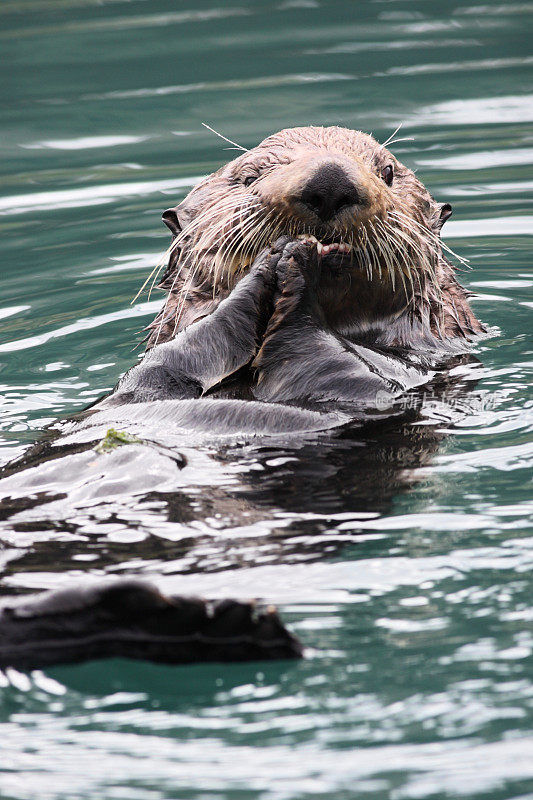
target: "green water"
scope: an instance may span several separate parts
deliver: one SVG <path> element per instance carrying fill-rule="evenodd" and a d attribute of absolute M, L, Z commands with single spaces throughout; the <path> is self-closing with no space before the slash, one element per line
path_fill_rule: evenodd
<path fill-rule="evenodd" d="M 0 46 L 2 51 L 0 221 L 3 252 L 0 303 L 0 463 L 19 455 L 49 422 L 84 406 L 111 387 L 136 356 L 132 349 L 162 301 L 158 293 L 130 302 L 168 241 L 159 214 L 184 196 L 195 181 L 234 154 L 200 125 L 205 122 L 247 147 L 283 126 L 338 123 L 370 131 L 383 141 L 403 122 L 394 153 L 417 172 L 439 200 L 454 204 L 446 240 L 472 264 L 462 281 L 478 294 L 474 308 L 497 333 L 477 346 L 480 404 L 449 419 L 434 412 L 428 425 L 286 446 L 191 448 L 186 469 L 175 475 L 156 454 L 130 465 L 126 485 L 118 462 L 113 485 L 72 473 L 73 490 L 48 504 L 8 511 L 0 525 L 3 594 L 52 587 L 82 576 L 145 574 L 170 591 L 266 598 L 279 604 L 285 619 L 310 649 L 308 659 L 292 663 L 167 668 L 117 661 L 0 677 L 0 795 L 3 800 L 89 798 L 230 800 L 416 800 L 529 800 L 533 799 L 532 668 L 531 407 L 533 276 L 527 244 L 531 230 L 532 96 L 528 94 L 532 3 L 395 2 L 195 2 L 63 0 L 3 0 L 0 10 Z"/>

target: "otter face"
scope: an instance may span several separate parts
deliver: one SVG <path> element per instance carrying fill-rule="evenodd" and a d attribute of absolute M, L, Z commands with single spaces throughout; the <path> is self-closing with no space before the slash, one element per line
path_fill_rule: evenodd
<path fill-rule="evenodd" d="M 349 328 L 355 319 L 359 325 L 372 324 L 373 311 L 379 307 L 381 317 L 397 315 L 418 297 L 426 297 L 428 284 L 438 288 L 439 259 L 443 259 L 439 231 L 452 208 L 438 205 L 413 173 L 370 135 L 338 127 L 307 127 L 282 130 L 243 154 L 200 183 L 180 205 L 165 212 L 163 218 L 175 237 L 170 249 L 170 270 L 177 277 L 185 267 L 186 281 L 181 278 L 180 291 L 187 293 L 193 285 L 218 292 L 232 287 L 247 270 L 259 252 L 282 235 L 305 239 L 316 248 L 323 262 L 319 298 L 330 324 L 340 331 Z"/>

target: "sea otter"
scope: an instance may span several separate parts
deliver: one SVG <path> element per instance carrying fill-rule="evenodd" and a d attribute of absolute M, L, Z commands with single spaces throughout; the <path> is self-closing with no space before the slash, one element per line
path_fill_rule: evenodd
<path fill-rule="evenodd" d="M 122 378 L 112 395 L 95 408 L 100 410 L 134 403 L 205 398 L 226 398 L 297 404 L 333 402 L 369 408 L 381 390 L 396 396 L 431 379 L 435 364 L 450 355 L 465 351 L 469 339 L 485 330 L 469 306 L 468 293 L 456 280 L 452 264 L 445 256 L 440 230 L 451 213 L 451 205 L 437 203 L 413 172 L 368 134 L 334 126 L 285 129 L 269 137 L 202 181 L 179 205 L 164 212 L 163 219 L 173 234 L 167 268 L 160 286 L 168 292 L 163 308 L 150 326 L 145 358 Z M 191 406 L 182 406 L 182 411 L 190 423 Z M 221 405 L 213 416 L 222 417 Z"/>
<path fill-rule="evenodd" d="M 283 129 L 202 181 L 182 203 L 162 214 L 173 235 L 161 287 L 168 292 L 163 308 L 149 328 L 146 355 L 119 382 L 113 392 L 90 409 L 82 422 L 76 421 L 64 441 L 71 447 L 94 440 L 94 431 L 113 423 L 141 425 L 154 420 L 162 431 L 199 429 L 211 436 L 237 432 L 251 435 L 325 430 L 367 416 L 384 392 L 390 399 L 429 382 L 450 360 L 467 351 L 469 340 L 485 331 L 468 304 L 468 293 L 457 281 L 439 234 L 452 208 L 436 202 L 415 175 L 370 135 L 337 127 Z M 75 590 L 35 599 L 0 604 L 0 665 L 31 667 L 112 655 L 171 661 L 298 657 L 302 650 L 272 612 L 257 615 L 251 606 L 230 601 L 215 608 L 196 600 L 162 597 L 156 589 L 135 582 Z"/>

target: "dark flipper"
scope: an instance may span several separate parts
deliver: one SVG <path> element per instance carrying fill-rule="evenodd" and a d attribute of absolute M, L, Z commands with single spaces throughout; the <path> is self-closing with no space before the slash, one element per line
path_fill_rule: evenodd
<path fill-rule="evenodd" d="M 27 669 L 113 657 L 123 657 L 179 664 L 203 662 L 266 660 L 302 657 L 302 648 L 298 640 L 287 631 L 274 608 L 256 609 L 253 603 L 233 600 L 207 601 L 202 599 L 162 595 L 153 585 L 137 580 L 120 580 L 91 586 L 82 586 L 20 599 L 4 600 L 0 606 L 0 666 Z"/>

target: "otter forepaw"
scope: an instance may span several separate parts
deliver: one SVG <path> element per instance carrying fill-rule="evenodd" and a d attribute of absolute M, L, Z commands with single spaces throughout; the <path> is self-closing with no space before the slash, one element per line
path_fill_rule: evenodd
<path fill-rule="evenodd" d="M 291 240 L 285 246 L 281 257 L 278 262 L 276 270 L 278 283 L 278 288 L 281 293 L 295 290 L 316 292 L 321 274 L 321 262 L 315 246 L 304 240 Z"/>
<path fill-rule="evenodd" d="M 272 288 L 276 288 L 277 278 L 277 266 L 286 246 L 291 240 L 289 236 L 284 236 L 278 238 L 272 245 L 261 251 L 255 259 L 249 274 L 256 275 L 260 275 Z"/>

